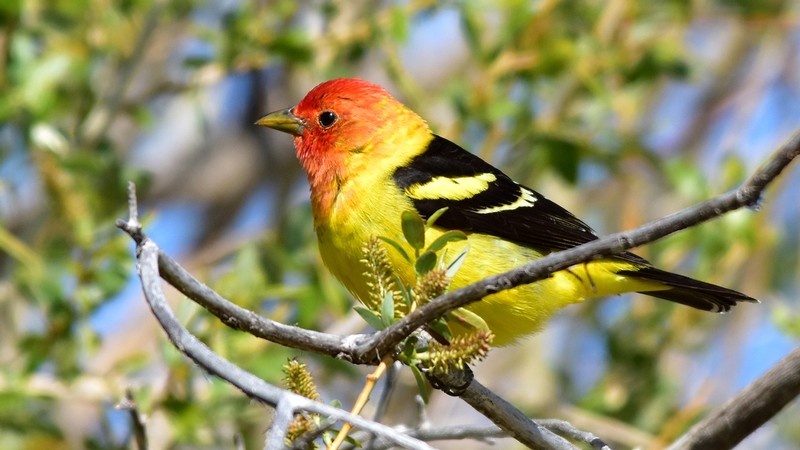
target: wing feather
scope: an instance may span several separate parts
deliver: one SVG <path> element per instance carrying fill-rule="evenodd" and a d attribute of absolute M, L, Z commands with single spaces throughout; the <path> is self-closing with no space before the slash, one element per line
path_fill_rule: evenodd
<path fill-rule="evenodd" d="M 491 235 L 533 248 L 543 253 L 566 249 L 597 239 L 597 234 L 585 223 L 566 210 L 537 192 L 519 184 L 491 165 L 444 138 L 435 136 L 425 151 L 394 173 L 394 182 L 411 197 L 416 210 L 426 218 L 443 207 L 449 208 L 436 222 L 441 227 Z M 473 194 L 469 196 L 440 194 L 427 196 L 409 195 L 423 191 L 420 187 L 435 183 L 443 178 L 462 180 L 465 189 L 471 189 Z M 622 258 L 633 262 L 646 263 L 643 259 L 627 252 Z M 463 181 L 481 180 L 483 184 L 468 182 Z"/>

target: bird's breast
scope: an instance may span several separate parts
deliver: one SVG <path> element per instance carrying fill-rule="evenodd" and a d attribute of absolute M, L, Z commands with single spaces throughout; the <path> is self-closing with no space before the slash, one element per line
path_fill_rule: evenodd
<path fill-rule="evenodd" d="M 321 254 L 324 262 L 331 272 L 359 299 L 366 298 L 366 290 L 364 272 L 366 268 L 362 262 L 364 245 L 373 237 L 386 237 L 403 243 L 400 221 L 401 213 L 405 210 L 413 209 L 413 205 L 390 180 L 370 180 L 361 178 L 348 180 L 338 184 L 335 195 L 326 195 L 315 196 L 312 189 L 312 201 L 314 210 L 315 226 Z"/>

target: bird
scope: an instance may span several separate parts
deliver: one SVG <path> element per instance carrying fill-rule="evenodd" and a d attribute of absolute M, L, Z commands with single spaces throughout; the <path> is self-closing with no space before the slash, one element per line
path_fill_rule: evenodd
<path fill-rule="evenodd" d="M 456 247 L 451 258 L 468 245 L 464 261 L 451 280 L 451 289 L 462 287 L 553 253 L 599 239 L 592 228 L 567 210 L 532 189 L 514 181 L 501 170 L 431 130 L 426 121 L 377 84 L 355 78 L 338 78 L 316 85 L 296 106 L 271 113 L 259 119 L 255 124 L 292 134 L 297 157 L 308 178 L 314 227 L 323 262 L 357 300 L 367 301 L 369 290 L 362 248 L 374 236 L 402 237 L 400 216 L 403 211 L 416 211 L 424 220 L 446 207 L 426 234 L 428 242 L 451 230 L 461 230 L 468 239 L 448 244 Z M 725 312 L 738 303 L 758 301 L 740 292 L 656 268 L 645 259 L 627 251 L 619 255 L 574 265 L 539 281 L 489 295 L 465 308 L 481 318 L 494 335 L 493 346 L 507 346 L 542 329 L 553 315 L 566 306 L 593 298 L 635 292 L 708 311 Z M 406 284 L 414 284 L 414 271 L 395 249 L 386 250 L 399 278 Z"/>

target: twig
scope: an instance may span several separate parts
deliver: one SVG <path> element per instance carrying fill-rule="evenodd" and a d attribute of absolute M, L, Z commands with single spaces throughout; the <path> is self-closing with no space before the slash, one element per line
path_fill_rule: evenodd
<path fill-rule="evenodd" d="M 128 198 L 128 220 L 124 222 L 118 219 L 115 226 L 127 232 L 136 243 L 137 245 L 141 244 L 144 239 L 142 228 L 139 222 L 138 215 L 138 207 L 136 199 L 136 184 L 129 180 L 127 188 Z"/>
<path fill-rule="evenodd" d="M 408 435 L 427 442 L 442 440 L 459 440 L 470 439 L 488 442 L 497 438 L 510 438 L 509 433 L 501 428 L 493 426 L 449 426 L 427 429 L 419 429 L 406 431 Z M 575 440 L 589 444 L 593 449 L 602 450 L 609 450 L 608 446 L 592 434 L 575 429 L 572 425 L 565 421 L 554 419 L 542 419 L 537 422 L 548 430 L 569 436 Z M 391 448 L 392 444 L 380 440 L 369 450 L 382 450 Z"/>
<path fill-rule="evenodd" d="M 538 419 L 537 422 L 540 426 L 544 427 L 551 431 L 560 435 L 568 437 L 579 442 L 584 442 L 590 445 L 593 449 L 602 450 L 610 450 L 610 447 L 601 439 L 592 433 L 586 432 L 578 429 L 567 421 L 555 419 Z"/>
<path fill-rule="evenodd" d="M 763 191 L 800 153 L 800 130 L 781 146 L 766 163 L 738 189 L 641 226 L 631 231 L 616 233 L 567 250 L 554 253 L 507 272 L 489 277 L 465 287 L 447 293 L 415 310 L 360 345 L 353 359 L 359 359 L 371 354 L 388 354 L 396 344 L 418 328 L 447 312 L 479 300 L 488 295 L 546 278 L 552 273 L 589 260 L 616 255 L 634 247 L 649 243 L 675 232 L 712 219 L 730 211 L 744 207 L 758 207 Z"/>
<path fill-rule="evenodd" d="M 384 378 L 385 382 L 385 386 L 378 401 L 373 415 L 372 420 L 380 423 L 388 410 L 388 405 L 397 383 L 397 378 L 402 365 L 399 361 L 394 361 L 387 369 L 386 375 Z M 367 444 L 364 446 L 365 450 L 374 450 L 373 447 L 375 440 L 375 436 L 370 435 L 368 439 Z"/>
<path fill-rule="evenodd" d="M 419 429 L 406 431 L 408 435 L 427 442 L 442 440 L 460 440 L 471 439 L 486 442 L 488 443 L 495 438 L 509 438 L 508 433 L 496 426 L 448 426 L 428 429 Z M 392 448 L 392 444 L 386 442 L 382 440 L 377 440 L 369 450 L 383 450 Z"/>
<path fill-rule="evenodd" d="M 450 371 L 444 374 L 437 374 L 435 378 L 436 383 L 447 386 L 459 386 L 450 391 L 488 418 L 511 436 L 528 447 L 537 449 L 578 450 L 575 446 L 537 421 L 531 419 L 518 409 L 504 399 L 474 380 L 471 374 L 465 371 Z M 597 448 L 604 448 L 605 443 L 590 433 L 580 431 L 562 421 L 550 421 L 551 426 L 561 427 L 561 431 L 568 431 L 567 435 L 574 439 L 585 442 Z"/>
<path fill-rule="evenodd" d="M 293 348 L 344 359 L 357 364 L 366 364 L 377 365 L 381 359 L 373 357 L 366 357 L 356 360 L 351 358 L 357 345 L 367 339 L 367 335 L 338 336 L 284 324 L 270 320 L 237 305 L 224 298 L 191 275 L 167 254 L 159 250 L 158 261 L 161 275 L 169 284 L 216 316 L 224 323 L 231 328 L 245 331 L 255 336 L 275 343 Z"/>
<path fill-rule="evenodd" d="M 351 411 L 352 414 L 356 415 L 360 414 L 367 402 L 378 380 L 382 377 L 386 370 L 393 362 L 393 358 L 390 356 L 385 358 L 378 365 L 371 374 L 367 375 L 367 379 L 364 387 L 358 397 Z M 349 423 L 344 423 L 336 437 L 329 447 L 329 450 L 338 450 L 347 437 L 352 427 Z"/>
<path fill-rule="evenodd" d="M 459 397 L 501 428 L 505 430 L 514 438 L 528 447 L 536 449 L 577 450 L 577 448 L 565 439 L 533 421 L 519 410 L 504 399 L 482 385 L 474 379 Z"/>
<path fill-rule="evenodd" d="M 671 446 L 669 450 L 720 449 L 733 447 L 775 415 L 800 394 L 800 348 L 793 351 L 716 411 L 694 426 L 682 437 Z"/>
<path fill-rule="evenodd" d="M 632 424 L 624 423 L 618 420 L 602 414 L 590 412 L 571 405 L 561 405 L 554 410 L 554 415 L 559 416 L 573 426 L 593 430 L 593 433 L 605 436 L 613 437 L 613 441 L 625 448 L 649 448 L 654 447 L 654 436 L 644 431 L 637 428 Z M 545 426 L 549 423 L 546 419 L 539 422 Z"/>
<path fill-rule="evenodd" d="M 298 450 L 306 450 L 309 448 L 313 448 L 314 441 L 332 428 L 336 422 L 329 419 L 321 420 L 314 430 L 312 429 L 295 438 L 287 449 Z M 369 432 L 365 431 L 363 432 L 367 433 Z"/>
<path fill-rule="evenodd" d="M 385 378 L 385 386 L 377 403 L 375 411 L 373 416 L 373 420 L 378 421 L 382 420 L 388 409 L 388 405 L 395 388 L 397 384 L 398 376 L 402 367 L 403 367 L 402 363 L 398 361 L 394 361 L 390 367 L 388 367 Z"/>
<path fill-rule="evenodd" d="M 125 396 L 115 407 L 115 409 L 123 410 L 127 410 L 131 419 L 131 422 L 134 436 L 138 450 L 148 450 L 148 443 L 145 424 L 142 415 L 139 413 L 137 404 L 135 400 L 131 389 L 127 388 L 125 391 Z"/>

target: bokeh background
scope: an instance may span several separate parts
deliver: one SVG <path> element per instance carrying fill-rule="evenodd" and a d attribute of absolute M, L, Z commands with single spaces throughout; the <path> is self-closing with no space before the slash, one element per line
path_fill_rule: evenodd
<path fill-rule="evenodd" d="M 628 229 L 735 187 L 800 125 L 800 4 L 790 0 L 679 0 L 656 2 L 627 0 L 317 1 L 10 0 L 0 6 L 0 449 L 134 449 L 127 414 L 114 408 L 129 386 L 145 415 L 152 449 L 232 449 L 235 435 L 249 448 L 261 448 L 272 412 L 199 370 L 172 348 L 146 308 L 134 273 L 133 244 L 112 223 L 126 214 L 125 182 L 136 181 L 147 232 L 159 245 L 221 294 L 272 319 L 333 333 L 362 332 L 366 325 L 352 313 L 350 297 L 320 265 L 307 202 L 307 188 L 288 136 L 252 125 L 265 112 L 294 105 L 316 83 L 339 76 L 358 76 L 383 85 L 428 120 L 435 132 L 461 144 L 587 220 L 601 233 Z M 800 168 L 794 166 L 767 193 L 760 209 L 739 211 L 637 250 L 658 265 L 746 292 L 762 301 L 721 317 L 630 295 L 567 308 L 546 331 L 514 347 L 495 350 L 476 369 L 477 378 L 532 416 L 565 418 L 621 447 L 655 448 L 670 442 L 706 412 L 721 404 L 797 345 L 800 242 Z M 350 405 L 369 369 L 283 348 L 231 330 L 173 291 L 172 302 L 182 322 L 221 355 L 271 382 L 278 382 L 287 357 L 300 357 L 315 373 L 324 399 Z M 458 400 L 436 393 L 423 413 L 411 399 L 416 389 L 410 374 L 402 372 L 385 422 L 410 426 L 481 425 L 487 421 Z M 800 410 L 795 403 L 744 442 L 740 448 L 797 448 L 800 444 Z M 484 448 L 487 443 L 436 443 L 447 448 Z M 512 441 L 499 440 L 495 448 L 510 448 Z"/>

